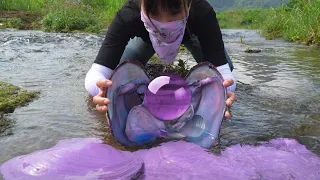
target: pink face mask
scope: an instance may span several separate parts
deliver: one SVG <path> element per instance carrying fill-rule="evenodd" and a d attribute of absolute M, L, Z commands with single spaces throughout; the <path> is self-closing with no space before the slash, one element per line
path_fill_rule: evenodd
<path fill-rule="evenodd" d="M 143 11 L 141 11 L 141 19 L 144 23 L 144 25 L 146 29 L 149 33 L 150 39 L 152 43 L 153 47 L 159 58 L 165 65 L 167 65 L 171 63 L 175 60 L 176 57 L 184 35 L 185 29 L 187 22 L 187 16 L 186 18 L 181 20 L 163 23 L 147 17 Z M 160 32 L 157 31 L 159 30 Z"/>

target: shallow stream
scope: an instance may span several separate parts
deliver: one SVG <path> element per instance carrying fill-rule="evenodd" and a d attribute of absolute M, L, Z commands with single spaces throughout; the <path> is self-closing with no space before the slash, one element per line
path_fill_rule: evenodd
<path fill-rule="evenodd" d="M 96 137 L 103 139 L 108 143 L 122 149 L 111 136 L 106 124 L 104 115 L 96 112 L 84 87 L 84 80 L 86 73 L 98 52 L 104 36 L 84 34 L 66 34 L 46 33 L 39 31 L 26 31 L 0 30 L 0 81 L 8 82 L 28 90 L 40 90 L 42 95 L 27 106 L 16 109 L 14 113 L 7 115 L 12 125 L 6 134 L 0 134 L 0 164 L 7 160 L 19 155 L 28 154 L 38 150 L 50 148 L 62 139 Z M 223 37 L 235 67 L 234 72 L 235 77 L 238 81 L 237 91 L 237 101 L 232 107 L 233 118 L 224 120 L 220 133 L 220 143 L 222 147 L 240 143 L 246 143 L 253 144 L 260 141 L 265 141 L 279 137 L 294 138 L 316 154 L 320 155 L 320 50 L 315 48 L 291 43 L 280 40 L 266 40 L 255 31 L 251 30 L 223 30 Z M 246 48 L 261 49 L 262 53 L 250 54 L 244 52 Z M 179 56 L 190 61 L 190 65 L 194 65 L 190 53 Z"/>

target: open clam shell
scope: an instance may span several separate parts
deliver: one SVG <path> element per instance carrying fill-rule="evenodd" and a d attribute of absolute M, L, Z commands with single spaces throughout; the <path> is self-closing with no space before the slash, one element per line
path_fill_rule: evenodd
<path fill-rule="evenodd" d="M 208 148 L 213 145 L 213 144 L 218 137 L 226 106 L 225 102 L 227 98 L 226 90 L 222 83 L 223 83 L 223 79 L 221 75 L 215 67 L 209 63 L 205 62 L 204 63 L 200 63 L 192 68 L 189 73 L 185 78 L 187 82 L 190 86 L 192 90 L 192 105 L 194 106 L 195 112 L 193 119 L 188 121 L 185 126 L 181 129 L 182 133 L 186 135 L 188 140 L 197 144 L 203 147 Z"/>
<path fill-rule="evenodd" d="M 117 141 L 124 145 L 129 146 L 141 145 L 149 143 L 153 141 L 159 136 L 168 138 L 179 137 L 183 138 L 186 137 L 190 141 L 207 148 L 211 146 L 217 138 L 224 115 L 225 110 L 226 90 L 222 84 L 223 78 L 215 67 L 209 63 L 201 63 L 193 67 L 185 78 L 185 80 L 190 88 L 192 95 L 189 110 L 193 111 L 187 111 L 180 117 L 171 122 L 163 124 L 163 121 L 157 118 L 144 107 L 143 99 L 139 95 L 144 95 L 150 82 L 150 79 L 142 65 L 136 61 L 125 61 L 118 66 L 111 77 L 113 83 L 112 87 L 107 89 L 107 96 L 111 102 L 108 108 L 108 118 L 110 122 L 110 127 L 113 135 Z"/>
<path fill-rule="evenodd" d="M 107 89 L 106 97 L 110 99 L 111 102 L 108 106 L 108 110 L 107 114 L 109 121 L 110 128 L 113 135 L 118 142 L 125 145 L 130 146 L 138 145 L 138 143 L 133 142 L 129 140 L 125 133 L 127 118 L 130 111 L 134 106 L 142 103 L 142 99 L 139 98 L 139 94 L 143 94 L 147 86 L 150 82 L 150 80 L 144 69 L 143 65 L 136 61 L 130 61 L 130 60 L 122 63 L 115 69 L 110 79 L 113 83 L 112 86 Z"/>

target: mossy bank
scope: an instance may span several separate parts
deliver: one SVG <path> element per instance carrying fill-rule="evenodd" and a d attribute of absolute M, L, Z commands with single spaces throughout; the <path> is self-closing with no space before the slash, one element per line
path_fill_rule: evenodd
<path fill-rule="evenodd" d="M 37 98 L 40 93 L 39 91 L 29 91 L 23 90 L 20 88 L 11 84 L 4 82 L 0 82 L 0 113 L 11 113 L 15 111 L 13 110 L 17 107 L 25 105 L 29 102 L 33 100 L 35 98 Z"/>
<path fill-rule="evenodd" d="M 5 117 L 5 114 L 14 112 L 14 110 L 18 107 L 24 106 L 39 96 L 40 92 L 38 91 L 27 91 L 8 83 L 2 82 L 0 82 L 0 136 L 1 136 L 5 134 L 9 134 L 10 128 L 11 125 L 12 127 L 12 120 L 9 119 Z"/>

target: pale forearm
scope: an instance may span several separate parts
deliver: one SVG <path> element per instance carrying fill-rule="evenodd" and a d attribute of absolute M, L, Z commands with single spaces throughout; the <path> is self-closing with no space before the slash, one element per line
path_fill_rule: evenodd
<path fill-rule="evenodd" d="M 234 82 L 234 84 L 228 87 L 227 88 L 228 91 L 234 92 L 236 88 L 236 80 L 233 75 L 228 64 L 223 65 L 219 66 L 218 65 L 217 69 L 220 73 L 224 79 L 224 80 L 228 79 L 232 79 Z"/>
<path fill-rule="evenodd" d="M 85 87 L 89 94 L 93 96 L 95 96 L 99 93 L 100 89 L 96 84 L 97 81 L 102 80 L 109 79 L 113 71 L 113 70 L 110 69 L 104 66 L 94 63 L 88 72 L 87 72 L 85 80 Z"/>

